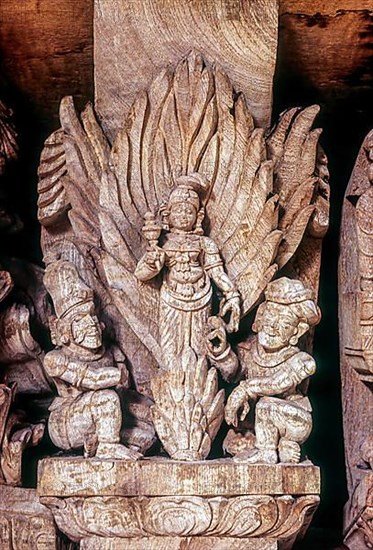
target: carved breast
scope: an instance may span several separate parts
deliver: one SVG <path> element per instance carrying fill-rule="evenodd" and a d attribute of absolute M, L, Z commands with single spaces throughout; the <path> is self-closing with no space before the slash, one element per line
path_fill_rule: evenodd
<path fill-rule="evenodd" d="M 168 286 L 173 290 L 176 290 L 176 286 L 185 284 L 190 285 L 196 285 L 195 290 L 202 288 L 205 284 L 204 270 L 202 264 L 202 250 L 199 236 L 192 235 L 171 235 L 168 238 L 163 247 L 166 254 L 166 266 L 168 270 L 166 277 Z"/>

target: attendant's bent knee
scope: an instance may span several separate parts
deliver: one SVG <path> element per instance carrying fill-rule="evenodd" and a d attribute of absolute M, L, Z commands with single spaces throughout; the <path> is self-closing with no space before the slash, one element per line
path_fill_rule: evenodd
<path fill-rule="evenodd" d="M 115 391 L 111 390 L 101 390 L 94 393 L 92 400 L 92 405 L 98 408 L 108 410 L 116 410 L 120 409 L 120 401 L 118 396 Z"/>

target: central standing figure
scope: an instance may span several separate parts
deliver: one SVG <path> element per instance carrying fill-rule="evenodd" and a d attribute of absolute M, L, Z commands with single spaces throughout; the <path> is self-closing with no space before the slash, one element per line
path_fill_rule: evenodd
<path fill-rule="evenodd" d="M 137 266 L 135 274 L 140 281 L 148 281 L 154 278 L 164 269 L 164 273 L 160 296 L 160 339 L 166 368 L 170 370 L 175 364 L 175 359 L 182 356 L 183 352 L 191 348 L 199 356 L 206 355 L 206 338 L 208 327 L 207 322 L 211 312 L 213 289 L 211 280 L 223 294 L 219 313 L 221 317 L 230 314 L 227 330 L 233 332 L 237 331 L 240 317 L 240 300 L 238 291 L 224 270 L 223 263 L 218 247 L 214 241 L 203 234 L 202 223 L 204 216 L 204 210 L 202 198 L 206 191 L 206 183 L 198 173 L 178 177 L 173 190 L 170 195 L 166 208 L 162 210 L 164 235 L 159 247 L 157 239 L 149 240 L 149 247 Z M 157 228 L 148 224 L 149 234 Z M 147 233 L 147 223 L 143 232 Z"/>

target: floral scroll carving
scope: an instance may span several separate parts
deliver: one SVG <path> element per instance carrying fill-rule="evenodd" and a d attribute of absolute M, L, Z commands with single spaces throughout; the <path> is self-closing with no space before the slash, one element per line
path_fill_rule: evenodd
<path fill-rule="evenodd" d="M 287 496 L 272 497 L 262 496 L 226 498 L 222 497 L 209 498 L 191 497 L 162 497 L 146 498 L 100 497 L 59 499 L 50 497 L 43 498 L 43 502 L 52 509 L 58 525 L 72 540 L 77 541 L 90 536 L 132 538 L 149 535 L 178 536 L 184 537 L 202 535 L 229 537 L 258 537 L 267 536 L 276 539 L 292 538 L 318 503 L 318 497 L 314 496 L 295 497 Z"/>

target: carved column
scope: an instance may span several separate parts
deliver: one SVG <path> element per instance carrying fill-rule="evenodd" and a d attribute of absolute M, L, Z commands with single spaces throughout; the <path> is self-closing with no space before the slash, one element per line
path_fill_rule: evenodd
<path fill-rule="evenodd" d="M 346 191 L 343 207 L 339 269 L 339 312 L 343 415 L 345 448 L 349 499 L 345 507 L 344 527 L 345 531 L 345 542 L 351 550 L 357 550 L 368 547 L 373 541 L 373 471 L 373 360 L 373 227 L 372 223 L 373 199 L 373 130 L 364 140 Z"/>

